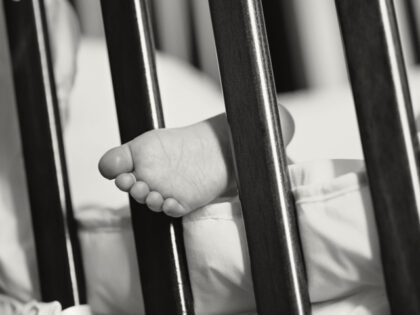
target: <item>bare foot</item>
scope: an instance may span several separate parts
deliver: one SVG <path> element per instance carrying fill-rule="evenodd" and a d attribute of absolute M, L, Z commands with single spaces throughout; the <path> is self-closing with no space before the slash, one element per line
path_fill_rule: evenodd
<path fill-rule="evenodd" d="M 119 147 L 111 149 L 101 159 L 99 163 L 99 169 L 102 175 L 109 179 L 114 179 L 118 188 L 129 193 L 138 203 L 145 203 L 152 211 L 162 211 L 171 216 L 182 216 L 206 204 L 210 203 L 234 188 L 232 159 L 227 126 L 225 118 L 220 115 L 194 125 L 182 128 L 154 130 L 146 133 Z"/>
<path fill-rule="evenodd" d="M 233 177 L 233 162 L 230 143 L 230 135 L 226 117 L 222 114 L 196 124 L 183 128 L 154 130 L 146 133 L 121 146 L 109 150 L 101 159 L 99 163 L 99 169 L 102 175 L 109 179 L 115 179 L 116 186 L 123 191 L 128 192 L 137 202 L 145 204 L 152 210 L 158 212 L 162 211 L 171 216 L 177 217 L 182 216 L 219 198 L 231 194 L 236 191 L 236 185 Z M 293 121 L 289 113 L 280 106 L 284 140 L 287 145 L 293 134 Z"/>

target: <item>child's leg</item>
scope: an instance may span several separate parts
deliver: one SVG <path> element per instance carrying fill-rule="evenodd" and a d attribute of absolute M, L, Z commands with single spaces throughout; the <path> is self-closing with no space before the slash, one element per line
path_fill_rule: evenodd
<path fill-rule="evenodd" d="M 109 179 L 116 179 L 116 185 L 122 190 L 130 193 L 133 198 L 141 203 L 146 203 L 151 210 L 162 211 L 171 216 L 182 216 L 234 190 L 235 186 L 233 171 L 233 164 L 228 125 L 225 114 L 222 114 L 199 123 L 183 128 L 152 130 L 119 147 L 110 150 L 104 155 L 99 163 L 99 168 L 103 176 Z M 285 144 L 289 143 L 293 133 L 293 121 L 290 115 L 283 107 L 279 106 Z"/>

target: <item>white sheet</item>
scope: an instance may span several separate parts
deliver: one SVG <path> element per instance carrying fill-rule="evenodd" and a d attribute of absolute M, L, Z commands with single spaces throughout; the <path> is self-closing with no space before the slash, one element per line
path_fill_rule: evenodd
<path fill-rule="evenodd" d="M 76 206 L 100 209 L 106 207 L 126 209 L 116 216 L 126 216 L 127 197 L 115 189 L 112 183 L 104 181 L 96 171 L 96 163 L 101 154 L 110 147 L 119 143 L 104 44 L 98 41 L 85 41 L 82 45 L 79 68 L 80 74 L 72 100 L 72 117 L 66 137 L 74 199 Z M 198 214 L 184 220 L 186 247 L 189 253 L 190 269 L 198 314 L 225 314 L 246 312 L 253 310 L 252 286 L 242 223 L 231 204 L 220 204 L 207 207 Z M 362 154 L 350 90 L 346 86 L 332 90 L 324 90 L 280 96 L 281 101 L 291 112 L 296 122 L 296 134 L 287 152 L 294 161 L 301 162 L 320 159 L 355 158 L 362 159 Z M 337 257 L 320 255 L 309 259 L 308 271 L 316 278 L 310 277 L 311 297 L 314 303 L 314 313 L 318 315 L 331 314 L 386 314 L 387 308 L 380 275 L 374 285 L 363 285 L 342 291 L 337 290 L 337 281 L 347 279 L 343 274 L 350 270 L 366 272 L 365 276 L 379 275 L 380 267 L 372 268 L 372 264 L 367 264 L 369 272 L 355 264 L 352 269 L 336 269 L 344 261 L 336 261 Z M 218 88 L 208 79 L 187 66 L 160 55 L 158 59 L 158 69 L 167 126 L 179 126 L 196 122 L 223 111 L 223 102 Z M 84 229 L 81 234 L 85 250 L 95 248 L 93 257 L 107 256 L 103 261 L 109 261 L 111 269 L 96 276 L 94 271 L 87 273 L 93 283 L 103 283 L 97 286 L 91 300 L 102 312 L 112 309 L 120 314 L 130 313 L 130 307 L 138 302 L 136 298 L 140 290 L 135 283 L 129 280 L 137 277 L 133 253 L 132 236 L 128 230 L 122 233 L 107 234 L 106 238 L 117 238 L 103 243 L 88 233 L 89 229 Z M 335 237 L 334 230 L 323 239 L 319 235 L 304 228 L 307 237 L 311 239 L 320 238 L 320 246 L 325 245 L 322 252 L 306 247 L 307 253 L 343 253 L 352 243 L 345 243 L 351 232 L 343 234 L 342 242 Z M 366 233 L 361 235 L 358 242 L 367 246 L 366 257 L 378 257 L 369 250 L 376 246 L 370 247 L 367 234 L 371 233 L 371 224 L 363 220 L 363 207 L 356 205 L 355 210 L 361 211 L 359 216 L 349 216 L 345 221 L 350 230 L 365 228 Z M 109 281 L 103 276 L 123 262 L 128 273 L 117 281 L 119 285 L 112 287 L 116 280 Z M 309 212 L 304 226 L 324 227 L 318 214 Z M 113 242 L 120 245 L 113 248 L 120 253 L 115 254 L 102 247 Z M 307 168 L 310 172 L 321 169 L 319 162 Z M 415 85 L 419 80 L 419 72 L 414 72 Z M 332 301 L 331 293 L 343 292 Z M 214 244 L 216 235 L 222 237 L 218 245 Z M 318 172 L 316 177 L 319 182 L 323 175 Z M 316 246 L 309 239 L 306 246 Z M 96 245 L 90 247 L 87 238 Z M 312 272 L 317 265 L 323 267 Z M 355 202 L 360 195 L 357 190 Z M 324 298 L 317 293 L 325 293 Z M 335 244 L 327 241 L 336 240 Z M 335 224 L 327 224 L 328 228 Z M 329 290 L 327 284 L 331 281 Z M 324 286 L 321 290 L 318 285 Z"/>
<path fill-rule="evenodd" d="M 84 40 L 82 44 L 79 60 L 79 74 L 71 101 L 70 119 L 65 137 L 73 199 L 78 215 L 83 217 L 84 209 L 104 212 L 103 208 L 126 209 L 112 213 L 117 217 L 126 215 L 127 196 L 117 191 L 112 183 L 102 179 L 97 170 L 97 161 L 103 152 L 119 143 L 115 111 L 104 42 Z M 198 314 L 221 313 L 230 308 L 232 312 L 252 310 L 252 292 L 242 227 L 235 214 L 226 220 L 220 219 L 233 213 L 231 204 L 208 207 L 201 215 L 205 218 L 205 211 L 211 213 L 210 221 L 221 221 L 206 231 L 200 224 L 211 226 L 204 221 L 185 219 L 187 250 L 197 253 L 192 250 L 206 249 L 196 257 L 195 263 L 207 262 L 191 269 L 197 300 Z M 344 87 L 333 91 L 322 91 L 284 96 L 280 98 L 291 111 L 296 123 L 296 135 L 289 149 L 290 155 L 296 162 L 321 158 L 349 158 L 362 157 L 349 91 Z M 130 230 L 127 225 L 123 233 L 108 233 L 109 242 L 81 231 L 82 245 L 85 250 L 86 270 L 96 265 L 94 260 L 101 256 L 101 267 L 87 272 L 92 305 L 104 312 L 117 309 L 114 313 L 124 314 L 135 308 L 139 289 L 133 253 L 133 242 Z M 206 78 L 188 67 L 163 56 L 158 57 L 158 67 L 167 126 L 177 126 L 192 123 L 223 111 L 223 104 L 219 89 Z M 39 296 L 39 292 L 34 269 L 35 264 L 33 244 L 28 229 L 29 219 L 19 220 L 8 213 L 0 222 L 16 233 L 13 243 L 6 229 L 0 229 L 0 246 L 5 257 L 0 259 L 0 264 L 12 269 L 0 283 L 10 289 L 13 294 L 24 300 Z M 380 314 L 378 310 L 354 309 L 354 304 L 367 299 L 380 309 L 387 306 L 383 302 L 383 293 L 369 287 L 359 294 L 350 295 L 339 303 L 332 304 L 322 299 L 317 299 L 314 305 L 317 315 L 332 314 L 347 314 L 351 310 L 358 314 Z M 230 243 L 225 242 L 223 246 L 212 252 L 210 246 L 198 246 L 193 243 L 206 240 L 197 236 L 207 233 L 209 239 L 218 228 L 224 230 Z M 222 261 L 216 259 L 210 267 L 209 283 L 203 280 L 201 272 L 213 258 L 224 252 L 227 258 Z M 238 303 L 217 304 L 217 299 L 229 297 L 228 292 L 236 296 Z M 105 277 L 116 268 L 123 268 L 122 276 L 117 279 Z M 6 263 L 11 252 L 20 263 L 12 265 Z M 18 172 L 21 161 L 17 158 L 9 173 Z M 412 75 L 415 86 L 419 83 L 419 75 L 417 71 Z M 107 217 L 102 214 L 101 225 Z M 227 278 L 227 285 L 220 287 Z M 92 241 L 96 246 L 88 246 Z M 22 268 L 26 263 L 30 268 Z M 104 282 L 103 285 L 91 285 Z"/>

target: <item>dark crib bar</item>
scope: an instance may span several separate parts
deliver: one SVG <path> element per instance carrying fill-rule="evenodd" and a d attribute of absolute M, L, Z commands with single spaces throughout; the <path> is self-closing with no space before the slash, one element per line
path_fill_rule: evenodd
<path fill-rule="evenodd" d="M 3 0 L 1 5 L 4 9 L 6 21 L 13 71 L 14 84 L 19 120 L 31 209 L 42 297 L 43 301 L 59 301 L 64 308 L 86 303 L 86 295 L 80 250 L 73 215 L 68 182 L 55 86 L 50 56 L 44 4 L 42 0 L 31 0 L 23 1 Z"/>
<path fill-rule="evenodd" d="M 404 0 L 404 4 L 409 26 L 409 30 L 412 43 L 413 46 L 414 60 L 416 64 L 420 64 L 420 14 L 419 9 L 420 11 L 420 5 L 419 0 Z"/>
<path fill-rule="evenodd" d="M 419 174 L 419 144 L 417 139 L 410 96 L 392 0 L 336 0 L 356 108 L 376 217 L 380 241 L 382 260 L 385 274 L 387 291 L 393 314 L 420 314 L 420 224 L 419 215 L 420 197 Z"/>
<path fill-rule="evenodd" d="M 287 162 L 282 138 L 274 84 L 266 36 L 261 4 L 259 0 L 210 0 L 211 12 L 228 119 L 230 124 L 237 167 L 239 189 L 248 241 L 258 314 L 310 314 L 310 307 L 303 261 L 298 234 L 294 204 L 287 172 Z"/>
<path fill-rule="evenodd" d="M 263 10 L 269 47 L 271 61 L 276 85 L 276 89 L 278 93 L 294 91 L 304 88 L 306 84 L 304 74 L 302 50 L 299 44 L 299 35 L 297 31 L 297 23 L 294 4 L 295 0 L 284 0 L 280 1 L 266 0 L 262 0 Z"/>
<path fill-rule="evenodd" d="M 126 142 L 149 130 L 164 127 L 159 90 L 155 66 L 154 46 L 147 1 L 143 0 L 101 0 L 116 103 L 121 137 L 122 142 Z M 182 223 L 181 219 L 173 219 L 161 213 L 155 213 L 131 199 L 132 219 L 146 314 L 194 314 L 193 303 L 183 240 Z"/>

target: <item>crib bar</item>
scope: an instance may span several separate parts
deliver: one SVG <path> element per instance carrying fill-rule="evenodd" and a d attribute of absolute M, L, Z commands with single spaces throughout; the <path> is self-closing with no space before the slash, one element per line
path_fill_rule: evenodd
<path fill-rule="evenodd" d="M 304 88 L 306 84 L 304 75 L 303 58 L 299 41 L 299 35 L 297 31 L 297 25 L 295 7 L 295 0 L 284 0 L 280 1 L 266 0 L 262 0 L 263 9 L 271 60 L 276 86 L 277 93 L 288 92 Z"/>
<path fill-rule="evenodd" d="M 420 224 L 419 215 L 420 197 L 419 174 L 419 149 L 409 91 L 393 4 L 391 0 L 336 0 L 340 23 L 359 124 L 380 239 L 382 260 L 386 281 L 387 291 L 393 314 L 420 314 Z"/>
<path fill-rule="evenodd" d="M 288 177 L 284 147 L 282 139 L 276 97 L 261 5 L 260 0 L 210 0 L 210 6 L 228 119 L 231 129 L 238 176 L 239 192 L 245 221 L 258 314 L 309 314 L 310 310 L 304 266 L 297 229 L 295 210 Z"/>
<path fill-rule="evenodd" d="M 126 142 L 149 130 L 164 127 L 159 90 L 155 66 L 154 47 L 147 4 L 146 0 L 127 0 L 123 1 L 107 0 L 101 0 L 106 35 L 121 137 L 122 142 Z M 132 218 L 146 314 L 194 314 L 193 303 L 183 240 L 182 223 L 180 219 L 173 219 L 161 213 L 155 213 L 131 199 Z"/>
<path fill-rule="evenodd" d="M 14 83 L 20 126 L 31 209 L 42 297 L 43 301 L 59 301 L 64 308 L 75 305 L 86 303 L 86 297 L 82 264 L 70 197 L 56 93 L 48 42 L 48 35 L 43 0 L 19 1 L 3 0 L 13 71 Z"/>
<path fill-rule="evenodd" d="M 413 44 L 414 60 L 416 64 L 420 64 L 420 11 L 419 13 L 420 7 L 420 0 L 404 0 L 404 4 L 406 11 L 408 21 L 411 40 Z"/>

